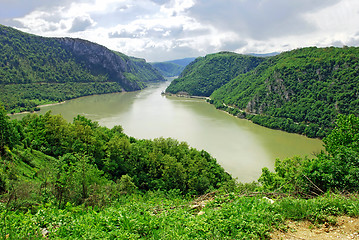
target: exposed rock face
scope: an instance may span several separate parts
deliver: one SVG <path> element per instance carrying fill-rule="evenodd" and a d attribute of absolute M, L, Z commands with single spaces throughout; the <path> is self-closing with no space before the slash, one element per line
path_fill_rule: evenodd
<path fill-rule="evenodd" d="M 119 82 L 125 90 L 138 90 L 144 87 L 143 82 L 156 81 L 160 81 L 164 80 L 163 77 L 144 60 L 137 59 L 128 57 L 128 56 L 112 51 L 105 47 L 82 39 L 64 38 L 59 38 L 57 39 L 66 50 L 72 52 L 76 59 L 75 60 L 90 70 L 93 74 L 97 75 L 98 74 L 107 75 L 110 81 Z M 137 74 L 142 71 L 137 68 L 146 68 L 142 70 L 149 71 L 149 74 L 146 74 L 147 80 Z"/>

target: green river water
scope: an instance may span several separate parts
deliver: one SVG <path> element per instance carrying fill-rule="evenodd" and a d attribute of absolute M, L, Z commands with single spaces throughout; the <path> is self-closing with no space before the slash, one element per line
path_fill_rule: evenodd
<path fill-rule="evenodd" d="M 300 135 L 287 133 L 282 131 L 268 129 L 254 124 L 246 120 L 239 119 L 216 109 L 211 105 L 200 99 L 170 97 L 160 95 L 165 90 L 169 82 L 152 85 L 142 91 L 91 96 L 76 99 L 57 105 L 42 107 L 40 113 L 44 113 L 51 110 L 53 114 L 61 114 L 66 119 L 70 121 L 79 114 L 98 122 L 102 125 L 110 128 L 116 125 L 122 125 L 126 134 L 140 139 L 144 138 L 149 139 L 161 137 L 169 137 L 188 142 L 191 147 L 205 150 L 215 157 L 225 170 L 243 182 L 257 181 L 263 167 L 273 168 L 276 157 L 281 159 L 296 155 L 312 157 L 322 149 L 322 141 L 315 139 L 310 139 Z"/>

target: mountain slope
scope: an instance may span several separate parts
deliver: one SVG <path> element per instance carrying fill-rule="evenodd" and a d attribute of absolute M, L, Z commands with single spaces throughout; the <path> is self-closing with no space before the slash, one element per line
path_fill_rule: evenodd
<path fill-rule="evenodd" d="M 188 58 L 178 59 L 167 61 L 168 62 L 172 63 L 185 67 L 189 64 L 197 58 L 195 58 L 191 57 L 193 58 Z"/>
<path fill-rule="evenodd" d="M 180 75 L 180 74 L 183 70 L 185 67 L 174 63 L 168 62 L 154 62 L 156 63 L 151 63 L 152 66 L 160 72 L 161 72 L 162 75 L 166 77 L 174 77 Z"/>
<path fill-rule="evenodd" d="M 15 108 L 21 105 L 25 106 L 40 100 L 35 96 L 31 96 L 32 92 L 27 91 L 28 87 L 33 88 L 33 84 L 46 84 L 48 92 L 54 92 L 62 94 L 54 89 L 58 88 L 65 89 L 64 84 L 71 84 L 82 90 L 74 94 L 77 96 L 99 93 L 109 92 L 105 89 L 111 88 L 110 92 L 117 92 L 123 89 L 127 91 L 139 90 L 144 87 L 146 82 L 164 80 L 160 73 L 144 60 L 126 56 L 124 54 L 112 51 L 103 46 L 80 39 L 62 38 L 45 38 L 21 32 L 12 28 L 0 25 L 0 46 L 2 50 L 0 52 L 0 82 L 2 89 L 0 100 L 4 102 L 6 108 L 9 109 Z M 7 98 L 20 89 L 18 84 L 27 84 L 21 94 L 15 97 L 20 101 L 15 102 Z M 41 97 L 40 101 L 46 99 L 53 101 L 47 98 L 45 93 L 39 93 Z M 65 95 L 60 97 L 68 99 Z M 95 87 L 92 84 L 97 83 Z"/>
<path fill-rule="evenodd" d="M 157 62 L 151 63 L 152 66 L 162 73 L 163 76 L 168 77 L 172 77 L 179 76 L 186 66 L 196 59 L 194 58 L 186 58 L 182 59 L 178 59 L 164 62 Z"/>
<path fill-rule="evenodd" d="M 169 87 L 165 91 L 169 93 L 186 92 L 191 95 L 202 96 L 210 96 L 212 92 L 225 84 L 238 75 L 251 70 L 264 60 L 263 58 L 242 55 L 229 52 L 222 52 L 214 54 L 210 54 L 204 57 L 199 57 L 185 68 L 178 79 L 173 80 Z"/>
<path fill-rule="evenodd" d="M 217 107 L 222 108 L 226 105 L 231 108 L 243 110 L 250 114 L 256 114 L 250 117 L 255 122 L 265 126 L 281 129 L 291 132 L 303 133 L 312 137 L 321 137 L 325 135 L 325 131 L 333 126 L 333 122 L 338 113 L 359 115 L 359 48 L 350 47 L 338 48 L 320 48 L 310 47 L 291 51 L 269 58 L 254 70 L 246 74 L 240 75 L 216 91 L 211 96 L 212 101 Z"/>

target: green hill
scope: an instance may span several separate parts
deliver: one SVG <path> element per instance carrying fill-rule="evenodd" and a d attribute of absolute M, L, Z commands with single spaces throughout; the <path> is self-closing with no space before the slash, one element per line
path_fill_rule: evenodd
<path fill-rule="evenodd" d="M 303 133 L 311 137 L 323 137 L 329 129 L 333 127 L 333 123 L 338 113 L 359 115 L 359 73 L 358 69 L 359 63 L 359 48 L 352 47 L 336 48 L 322 48 L 310 47 L 291 51 L 269 58 L 254 70 L 246 74 L 240 75 L 216 91 L 211 96 L 211 101 L 219 108 L 225 109 L 236 115 L 242 111 L 247 112 L 247 117 L 256 123 L 272 128 L 285 130 L 291 132 Z"/>
<path fill-rule="evenodd" d="M 24 33 L 9 27 L 0 25 L 0 82 L 1 88 L 0 99 L 4 104 L 6 109 L 28 110 L 41 103 L 58 101 L 86 95 L 113 92 L 138 90 L 144 88 L 147 82 L 164 80 L 160 73 L 144 60 L 127 56 L 121 53 L 112 51 L 103 46 L 80 39 L 62 38 L 47 38 Z"/>
<path fill-rule="evenodd" d="M 165 91 L 169 93 L 186 92 L 191 95 L 200 96 L 210 96 L 214 90 L 219 88 L 227 83 L 232 79 L 240 74 L 245 73 L 251 70 L 264 60 L 263 58 L 249 56 L 228 52 L 221 52 L 214 54 L 210 54 L 204 57 L 199 57 L 185 68 L 178 79 L 173 80 L 169 87 Z"/>

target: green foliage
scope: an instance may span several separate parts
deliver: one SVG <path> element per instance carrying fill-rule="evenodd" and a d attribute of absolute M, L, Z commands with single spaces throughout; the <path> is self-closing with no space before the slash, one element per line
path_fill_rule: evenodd
<path fill-rule="evenodd" d="M 14 125 L 6 114 L 6 112 L 4 108 L 0 102 L 0 157 L 10 150 L 17 144 L 19 139 L 19 135 L 16 130 Z"/>
<path fill-rule="evenodd" d="M 358 144 L 359 128 L 358 129 L 359 118 L 352 115 L 338 115 L 337 125 L 329 135 L 323 139 L 324 145 L 327 152 L 322 152 L 313 159 L 302 159 L 297 157 L 286 159 L 283 161 L 277 160 L 275 164 L 275 172 L 271 172 L 266 168 L 262 169 L 262 174 L 259 180 L 262 184 L 262 188 L 269 191 L 278 191 L 313 195 L 322 194 L 327 191 L 332 190 L 355 192 L 359 191 L 358 183 L 359 181 L 359 148 Z"/>
<path fill-rule="evenodd" d="M 144 60 L 126 56 L 120 53 L 113 52 L 104 47 L 84 40 L 64 38 L 46 38 L 28 34 L 0 25 L 0 99 L 4 104 L 6 110 L 23 111 L 29 111 L 41 103 L 61 101 L 81 96 L 113 92 L 138 90 L 145 87 L 145 83 L 153 81 L 164 81 L 163 77 Z"/>
<path fill-rule="evenodd" d="M 30 236 L 34 238 L 65 239 L 77 239 L 81 238 L 90 239 L 269 239 L 272 231 L 276 228 L 285 229 L 284 220 L 308 220 L 314 224 L 328 223 L 335 225 L 337 216 L 346 215 L 358 217 L 358 207 L 359 202 L 357 196 L 346 197 L 330 194 L 310 200 L 289 198 L 277 199 L 272 205 L 267 199 L 260 197 L 244 197 L 231 194 L 214 196 L 214 199 L 207 200 L 205 205 L 200 209 L 193 208 L 194 199 L 185 199 L 179 196 L 166 194 L 162 192 L 149 192 L 143 194 L 121 195 L 116 202 L 105 208 L 101 209 L 91 207 L 75 206 L 69 203 L 62 209 L 49 204 L 39 206 L 35 211 L 13 211 L 7 212 L 4 205 L 0 203 L 0 220 L 1 238 L 20 239 Z"/>
<path fill-rule="evenodd" d="M 359 48 L 352 47 L 340 48 L 317 48 L 313 47 L 289 51 L 267 59 L 252 71 L 238 76 L 217 90 L 210 96 L 213 104 L 225 110 L 229 110 L 222 104 L 240 109 L 247 112 L 247 117 L 256 123 L 271 128 L 304 134 L 310 137 L 324 137 L 334 127 L 333 123 L 338 113 L 359 115 L 358 93 L 359 89 L 357 65 L 359 53 Z"/>
<path fill-rule="evenodd" d="M 301 182 L 302 176 L 302 167 L 304 160 L 299 157 L 295 157 L 291 158 L 287 158 L 282 161 L 276 158 L 275 165 L 275 172 L 270 172 L 268 168 L 262 168 L 262 174 L 258 181 L 262 184 L 262 188 L 266 191 L 296 192 L 301 191 L 303 187 Z"/>
<path fill-rule="evenodd" d="M 344 149 L 351 149 L 355 151 L 359 151 L 359 118 L 351 114 L 347 116 L 345 115 L 339 115 L 336 121 L 336 126 L 329 136 L 322 140 L 325 144 L 326 150 L 330 155 L 334 155 L 338 152 L 340 152 Z"/>
<path fill-rule="evenodd" d="M 221 87 L 240 74 L 245 73 L 253 69 L 265 59 L 228 52 L 221 52 L 214 54 L 210 54 L 204 57 L 200 57 L 186 66 L 186 67 L 181 74 L 178 79 L 173 80 L 170 85 L 166 90 L 166 92 L 173 93 L 182 92 L 186 92 L 191 95 L 200 96 L 210 96 L 213 92 L 215 90 Z"/>
<path fill-rule="evenodd" d="M 82 116 L 77 116 L 72 123 L 68 123 L 59 115 L 53 115 L 49 112 L 43 115 L 34 114 L 25 116 L 21 121 L 17 122 L 21 127 L 20 139 L 26 149 L 22 150 L 18 148 L 17 158 L 28 165 L 34 165 L 31 160 L 33 156 L 27 149 L 41 152 L 58 160 L 52 160 L 46 165 L 51 166 L 52 178 L 52 191 L 60 207 L 68 201 L 76 204 L 83 203 L 92 193 L 88 190 L 93 188 L 95 184 L 100 185 L 103 174 L 108 180 L 119 181 L 118 192 L 132 192 L 137 188 L 142 191 L 157 189 L 164 190 L 178 189 L 181 193 L 201 194 L 212 189 L 217 189 L 222 183 L 231 179 L 230 175 L 226 173 L 208 153 L 191 148 L 185 143 L 181 143 L 173 139 L 137 140 L 124 134 L 121 126 L 116 126 L 111 130 Z M 13 126 L 13 131 L 17 131 Z"/>
<path fill-rule="evenodd" d="M 308 220 L 313 223 L 317 223 L 321 224 L 326 222 L 328 223 L 335 224 L 335 216 L 349 215 L 354 217 L 358 216 L 358 199 L 355 195 L 348 198 L 340 195 L 326 194 L 326 195 L 311 199 L 305 200 L 304 199 L 286 198 L 278 202 L 278 205 L 274 205 L 278 212 L 287 219 L 294 220 Z"/>
<path fill-rule="evenodd" d="M 311 162 L 305 172 L 316 184 L 320 188 L 324 190 L 331 189 L 337 189 L 343 191 L 343 190 L 352 192 L 355 191 L 359 191 L 358 181 L 359 183 L 359 147 L 358 143 L 359 129 L 359 117 L 355 117 L 354 115 L 339 115 L 336 122 L 336 126 L 331 133 L 327 137 L 323 139 L 327 153 L 322 153 L 318 155 L 318 158 Z"/>
<path fill-rule="evenodd" d="M 0 101 L 2 101 L 6 109 L 11 110 L 12 113 L 27 111 L 35 111 L 40 109 L 35 107 L 44 104 L 55 103 L 83 96 L 86 96 L 96 94 L 103 94 L 115 92 L 121 92 L 122 88 L 120 84 L 113 82 L 104 82 L 82 83 L 70 82 L 72 83 L 53 83 L 31 84 L 10 84 L 1 86 L 0 91 Z"/>
<path fill-rule="evenodd" d="M 265 168 L 259 182 L 263 185 L 235 183 L 208 153 L 191 148 L 185 143 L 180 143 L 174 139 L 136 140 L 125 135 L 121 126 L 116 126 L 111 129 L 106 128 L 82 116 L 77 116 L 72 123 L 68 123 L 61 116 L 48 113 L 42 116 L 30 115 L 19 121 L 8 121 L 12 130 L 18 132 L 20 140 L 9 153 L 0 158 L 0 219 L 1 238 L 20 239 L 30 236 L 37 238 L 60 238 L 76 239 L 80 238 L 111 239 L 115 238 L 134 239 L 267 239 L 274 228 L 284 229 L 283 220 L 308 220 L 315 224 L 327 223 L 336 224 L 336 216 L 346 215 L 359 217 L 358 197 L 354 195 L 347 197 L 327 193 L 314 199 L 279 198 L 272 202 L 261 196 L 260 189 L 267 191 L 269 196 L 282 196 L 278 192 L 290 193 L 297 192 L 308 194 L 327 185 L 333 188 L 358 191 L 354 184 L 358 182 L 356 164 L 359 159 L 340 158 L 341 162 L 332 161 L 348 149 L 350 154 L 359 150 L 356 144 L 358 118 L 354 116 L 340 116 L 337 122 L 337 126 L 324 141 L 329 153 L 319 155 L 318 159 L 309 160 L 296 157 L 276 162 L 274 174 Z M 332 181 L 324 182 L 327 172 L 330 161 L 334 169 L 346 170 L 345 175 L 337 175 L 344 180 L 340 188 Z M 189 196 L 220 188 L 219 192 L 211 192 L 196 199 Z"/>
<path fill-rule="evenodd" d="M 129 194 L 134 193 L 137 188 L 135 184 L 134 184 L 132 179 L 129 175 L 125 174 L 127 175 L 122 175 L 121 179 L 118 181 L 118 185 L 119 191 L 123 193 L 127 193 Z"/>

